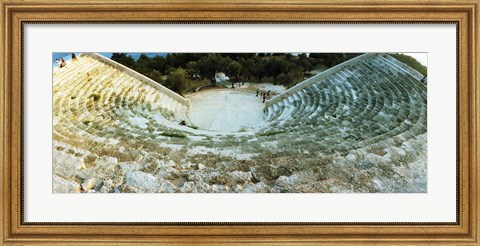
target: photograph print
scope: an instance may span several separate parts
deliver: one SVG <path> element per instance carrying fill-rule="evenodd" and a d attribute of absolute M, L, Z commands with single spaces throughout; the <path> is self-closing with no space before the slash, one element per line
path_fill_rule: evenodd
<path fill-rule="evenodd" d="M 53 178 L 53 193 L 427 193 L 427 53 L 139 53 L 75 52 L 52 53 L 53 91 Z"/>

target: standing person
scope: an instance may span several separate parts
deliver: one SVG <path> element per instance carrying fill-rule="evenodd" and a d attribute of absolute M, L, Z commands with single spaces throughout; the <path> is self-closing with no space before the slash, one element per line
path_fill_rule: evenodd
<path fill-rule="evenodd" d="M 61 62 L 60 66 L 61 68 L 66 66 L 66 63 L 64 58 L 61 58 Z"/>
<path fill-rule="evenodd" d="M 61 64 L 61 62 L 57 57 L 56 62 L 59 67 Z"/>
<path fill-rule="evenodd" d="M 263 98 L 263 102 L 261 103 L 265 103 L 266 98 L 266 94 L 264 92 L 262 96 Z"/>
<path fill-rule="evenodd" d="M 426 76 L 423 76 L 422 80 L 421 78 L 421 82 L 425 82 L 426 78 Z"/>
<path fill-rule="evenodd" d="M 76 53 L 72 53 L 71 55 L 72 57 L 72 61 L 77 61 L 78 60 L 76 55 L 74 54 Z"/>
<path fill-rule="evenodd" d="M 258 97 L 260 91 L 258 87 L 256 90 L 256 97 Z M 58 62 L 58 59 L 57 60 Z"/>

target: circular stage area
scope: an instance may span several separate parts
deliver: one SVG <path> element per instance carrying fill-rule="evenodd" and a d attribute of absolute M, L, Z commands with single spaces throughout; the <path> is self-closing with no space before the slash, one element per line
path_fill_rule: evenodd
<path fill-rule="evenodd" d="M 264 105 L 260 97 L 256 97 L 254 92 L 250 92 L 230 90 L 212 90 L 193 94 L 190 98 L 191 104 L 191 110 L 189 114 L 189 119 L 193 125 L 199 128 L 212 131 L 223 132 L 235 132 L 244 131 L 255 126 L 261 122 L 264 118 L 263 107 Z"/>

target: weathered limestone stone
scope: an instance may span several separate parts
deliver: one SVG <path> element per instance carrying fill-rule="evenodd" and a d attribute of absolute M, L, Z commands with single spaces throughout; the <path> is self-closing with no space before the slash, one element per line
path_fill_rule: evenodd
<path fill-rule="evenodd" d="M 106 193 L 112 192 L 115 187 L 115 185 L 113 181 L 109 179 L 105 179 L 104 181 L 103 179 L 102 186 L 99 190 L 99 192 Z"/>
<path fill-rule="evenodd" d="M 357 172 L 351 180 L 350 182 L 352 187 L 355 192 L 378 192 L 378 190 L 373 186 L 372 179 L 373 176 L 371 172 L 367 170 L 362 170 L 358 172 Z"/>
<path fill-rule="evenodd" d="M 236 184 L 234 190 L 236 193 L 243 193 L 244 191 L 244 187 L 242 185 L 238 184 Z"/>
<path fill-rule="evenodd" d="M 368 160 L 364 159 L 364 160 L 359 161 L 356 166 L 358 169 L 363 170 L 364 170 L 372 168 L 375 164 L 370 160 Z"/>
<path fill-rule="evenodd" d="M 272 188 L 271 192 L 291 192 L 310 193 L 315 192 L 318 188 L 318 178 L 314 172 L 310 171 L 301 172 L 295 173 L 290 176 L 280 176 L 275 182 Z"/>
<path fill-rule="evenodd" d="M 270 165 L 268 166 L 262 166 L 250 167 L 250 171 L 252 176 L 254 180 L 263 182 L 267 184 L 274 182 L 277 179 L 281 176 L 289 176 L 293 173 L 294 169 L 293 167 L 283 166 L 285 165 L 279 166 L 274 166 Z"/>
<path fill-rule="evenodd" d="M 231 189 L 227 186 L 221 185 L 212 185 L 211 187 L 211 191 L 214 193 L 223 193 L 231 191 L 229 190 Z"/>
<path fill-rule="evenodd" d="M 108 179 L 109 180 L 104 180 L 101 185 L 103 186 L 101 187 L 100 188 L 99 190 L 98 188 L 98 192 L 103 193 L 109 193 L 113 191 L 113 183 L 112 181 Z"/>
<path fill-rule="evenodd" d="M 332 178 L 330 179 L 323 180 L 319 182 L 318 183 L 318 189 L 320 192 L 333 193 L 351 193 L 354 191 L 350 188 L 349 184 L 337 179 Z"/>
<path fill-rule="evenodd" d="M 166 193 L 172 193 L 176 192 L 177 188 L 177 187 L 170 182 L 166 180 L 162 180 L 160 185 L 159 192 Z"/>
<path fill-rule="evenodd" d="M 348 154 L 345 158 L 346 160 L 354 162 L 352 161 L 356 161 L 357 157 L 357 155 L 352 153 Z"/>
<path fill-rule="evenodd" d="M 73 181 L 66 180 L 56 175 L 54 175 L 53 178 L 53 192 L 56 193 L 76 193 L 80 192 L 80 185 L 77 183 Z"/>
<path fill-rule="evenodd" d="M 191 168 L 193 164 L 190 162 L 188 162 L 181 165 L 182 170 L 183 169 L 186 169 Z"/>
<path fill-rule="evenodd" d="M 251 172 L 234 171 L 229 173 L 228 174 L 228 175 L 234 182 L 239 183 L 244 183 L 251 182 L 252 177 Z"/>
<path fill-rule="evenodd" d="M 202 193 L 206 193 L 211 192 L 211 188 L 209 184 L 204 181 L 199 175 L 191 175 L 191 178 L 193 178 L 189 181 L 184 183 L 182 187 L 180 189 L 181 192 L 185 192 Z"/>
<path fill-rule="evenodd" d="M 175 167 L 176 165 L 174 161 L 173 160 L 169 160 L 166 164 L 167 167 Z"/>
<path fill-rule="evenodd" d="M 99 157 L 96 161 L 96 163 L 100 165 L 105 164 L 116 164 L 118 161 L 118 159 L 114 157 L 106 156 L 103 156 Z"/>
<path fill-rule="evenodd" d="M 155 163 L 160 167 L 164 167 L 165 166 L 165 162 L 162 160 L 155 160 Z"/>
<path fill-rule="evenodd" d="M 60 151 L 54 150 L 53 159 L 53 173 L 64 178 L 69 179 L 74 175 L 76 171 L 85 168 L 84 161 L 82 158 L 79 158 L 66 153 Z"/>
<path fill-rule="evenodd" d="M 139 163 L 133 162 L 123 162 L 119 163 L 120 170 L 124 172 L 125 173 L 137 171 L 141 169 L 141 165 Z"/>
<path fill-rule="evenodd" d="M 95 178 L 91 178 L 89 179 L 84 181 L 81 185 L 83 189 L 84 190 L 88 190 L 95 189 L 101 184 L 99 180 L 98 182 Z"/>
<path fill-rule="evenodd" d="M 159 182 L 155 177 L 150 174 L 137 171 L 132 172 L 125 173 L 124 182 L 122 185 L 122 192 L 145 193 L 154 193 L 159 192 L 160 188 Z"/>
<path fill-rule="evenodd" d="M 223 185 L 227 182 L 225 177 L 221 172 L 217 171 L 212 171 L 210 172 L 194 172 L 196 173 L 192 176 L 191 177 L 192 180 L 198 180 L 199 178 L 200 177 L 206 182 L 210 184 L 219 184 Z M 195 177 L 198 176 L 200 176 L 199 177 Z"/>
<path fill-rule="evenodd" d="M 251 184 L 247 185 L 244 190 L 244 192 L 251 193 L 269 193 L 270 191 L 270 187 L 264 183 L 262 182 L 257 182 L 259 183 Z"/>
<path fill-rule="evenodd" d="M 297 178 L 297 176 L 289 177 L 285 176 L 281 176 L 275 181 L 273 189 L 276 192 L 292 192 L 293 188 L 294 188 L 294 184 Z"/>
<path fill-rule="evenodd" d="M 158 169 L 156 177 L 162 179 L 172 180 L 175 179 L 179 178 L 181 174 L 178 170 L 172 167 L 165 167 Z"/>
<path fill-rule="evenodd" d="M 195 187 L 195 183 L 192 181 L 188 181 L 190 182 L 185 182 L 180 189 L 180 192 L 187 193 L 191 193 L 193 192 Z"/>

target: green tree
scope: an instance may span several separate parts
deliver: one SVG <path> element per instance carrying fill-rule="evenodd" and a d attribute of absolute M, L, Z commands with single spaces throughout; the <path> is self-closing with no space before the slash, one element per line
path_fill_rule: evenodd
<path fill-rule="evenodd" d="M 195 61 L 191 61 L 187 63 L 186 67 L 186 71 L 189 78 L 190 79 L 199 79 L 199 74 L 198 63 Z"/>
<path fill-rule="evenodd" d="M 256 77 L 259 81 L 261 84 L 263 78 L 267 76 L 266 67 L 266 61 L 262 59 L 256 59 L 255 62 L 254 66 L 252 70 L 252 75 Z"/>
<path fill-rule="evenodd" d="M 313 69 L 313 65 L 310 59 L 309 60 L 305 53 L 303 53 L 299 55 L 298 58 L 295 62 L 297 67 L 298 67 L 303 71 L 301 72 L 306 73 L 312 70 Z"/>
<path fill-rule="evenodd" d="M 189 81 L 187 78 L 187 75 L 185 70 L 181 68 L 177 68 L 168 75 L 165 81 L 165 86 L 170 89 L 176 92 L 181 94 L 186 88 Z"/>
<path fill-rule="evenodd" d="M 156 70 L 160 72 L 161 74 L 165 74 L 167 66 L 166 65 L 166 61 L 164 57 L 159 55 L 158 55 L 150 59 L 153 60 L 149 63 L 149 67 L 147 67 L 151 70 Z"/>
<path fill-rule="evenodd" d="M 292 81 L 290 77 L 287 75 L 289 74 L 281 73 L 277 76 L 277 78 L 276 82 L 279 84 L 283 85 L 287 85 L 291 83 L 292 83 Z"/>
<path fill-rule="evenodd" d="M 203 57 L 197 62 L 198 70 L 200 77 L 203 78 L 207 79 L 211 81 L 212 85 L 216 85 L 216 74 L 224 69 L 225 65 L 225 61 L 223 57 L 216 53 L 211 53 L 204 57 Z"/>
<path fill-rule="evenodd" d="M 181 66 L 184 62 L 183 58 L 184 58 L 182 54 L 180 53 L 170 53 L 168 54 L 167 54 L 166 58 L 165 58 L 167 66 L 170 68 L 177 68 Z"/>
<path fill-rule="evenodd" d="M 126 54 L 127 53 L 112 53 L 111 59 L 117 62 L 130 68 L 134 68 L 133 67 L 136 62 L 131 56 Z"/>
<path fill-rule="evenodd" d="M 162 84 L 164 81 L 163 75 L 157 70 L 153 70 L 149 71 L 146 75 L 148 77 L 160 84 Z"/>
<path fill-rule="evenodd" d="M 265 69 L 267 75 L 272 77 L 274 82 L 275 84 L 276 82 L 278 74 L 279 75 L 282 73 L 287 73 L 290 65 L 289 62 L 286 61 L 282 59 L 275 57 L 273 57 L 267 61 Z"/>
<path fill-rule="evenodd" d="M 242 73 L 242 65 L 238 62 L 229 58 L 228 57 L 225 61 L 226 65 L 224 71 L 225 75 L 228 76 L 232 84 L 232 88 L 234 88 L 234 83 L 236 83 L 240 81 Z"/>
<path fill-rule="evenodd" d="M 309 56 L 309 58 L 314 59 L 318 59 L 322 58 L 322 53 L 310 53 Z"/>
<path fill-rule="evenodd" d="M 242 74 L 243 80 L 250 80 L 252 75 L 255 68 L 255 59 L 253 56 L 252 58 L 248 58 L 242 59 L 239 61 L 242 67 Z"/>
<path fill-rule="evenodd" d="M 299 82 L 303 80 L 303 73 L 300 67 L 294 67 L 296 68 L 292 68 L 290 71 L 286 72 L 286 71 L 281 73 L 277 76 L 276 83 L 279 84 L 289 87 L 294 85 Z"/>
<path fill-rule="evenodd" d="M 152 60 L 144 53 L 143 52 L 137 60 L 133 67 L 137 72 L 144 74 L 148 74 L 152 69 L 151 70 L 152 64 L 151 66 Z"/>

